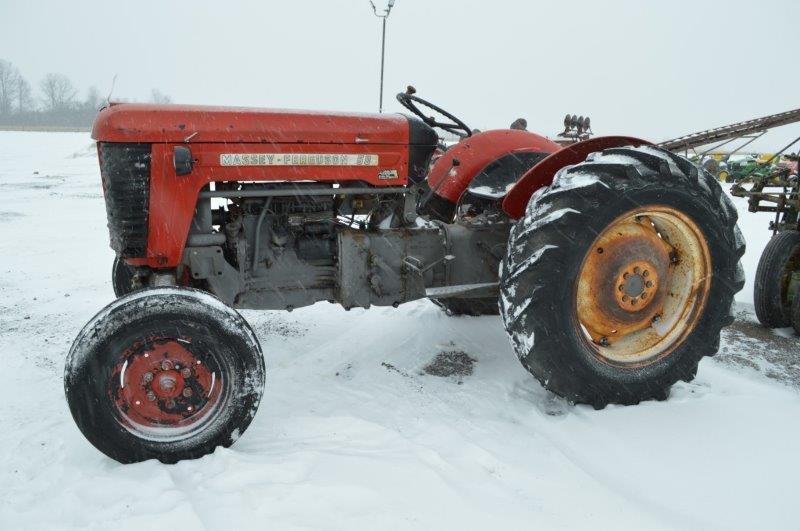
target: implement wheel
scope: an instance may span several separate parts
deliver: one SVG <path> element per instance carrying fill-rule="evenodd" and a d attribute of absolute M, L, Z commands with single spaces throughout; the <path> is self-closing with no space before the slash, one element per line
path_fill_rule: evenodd
<path fill-rule="evenodd" d="M 117 461 L 128 463 L 154 458 L 169 463 L 205 455 L 218 446 L 229 446 L 247 428 L 255 413 L 263 391 L 264 363 L 259 344 L 251 329 L 239 314 L 214 297 L 197 290 L 171 287 L 140 290 L 114 302 L 99 312 L 83 329 L 74 342 L 67 358 L 65 373 L 65 392 L 73 418 L 84 435 L 96 448 Z"/>
<path fill-rule="evenodd" d="M 694 378 L 699 360 L 718 351 L 720 329 L 732 322 L 731 310 L 734 294 L 744 286 L 744 275 L 738 260 L 744 252 L 744 242 L 736 226 L 737 212 L 714 178 L 679 156 L 651 147 L 610 149 L 590 157 L 588 161 L 559 172 L 551 186 L 533 195 L 524 218 L 513 228 L 501 275 L 501 314 L 517 354 L 525 367 L 548 389 L 574 402 L 588 403 L 600 408 L 609 403 L 634 404 L 647 399 L 664 399 L 675 382 Z"/>
<path fill-rule="evenodd" d="M 790 294 L 790 286 L 793 272 L 800 270 L 800 231 L 788 230 L 777 234 L 770 239 L 763 251 L 758 264 L 754 285 L 754 300 L 756 315 L 761 324 L 768 328 L 775 328 L 788 327 L 792 322 L 792 304 Z"/>

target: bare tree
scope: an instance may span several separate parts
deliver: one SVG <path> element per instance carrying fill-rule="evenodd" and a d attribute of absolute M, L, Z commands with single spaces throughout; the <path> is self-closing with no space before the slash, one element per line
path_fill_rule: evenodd
<path fill-rule="evenodd" d="M 152 89 L 151 92 L 150 102 L 158 104 L 168 104 L 172 102 L 171 98 L 157 89 Z"/>
<path fill-rule="evenodd" d="M 100 94 L 98 89 L 94 86 L 92 86 L 88 89 L 86 98 L 83 103 L 84 110 L 93 111 L 97 111 L 101 107 L 103 103 L 103 99 Z"/>
<path fill-rule="evenodd" d="M 0 115 L 7 115 L 11 113 L 15 101 L 17 97 L 17 91 L 18 89 L 17 80 L 20 76 L 18 70 L 10 62 L 0 59 Z"/>
<path fill-rule="evenodd" d="M 16 112 L 20 114 L 35 111 L 35 103 L 33 99 L 31 87 L 28 81 L 20 75 L 18 76 L 16 81 L 17 85 L 16 98 Z"/>
<path fill-rule="evenodd" d="M 74 99 L 77 93 L 72 83 L 65 75 L 56 73 L 48 73 L 40 84 L 40 88 L 43 94 L 45 107 L 51 111 L 62 111 L 71 108 L 74 104 Z"/>

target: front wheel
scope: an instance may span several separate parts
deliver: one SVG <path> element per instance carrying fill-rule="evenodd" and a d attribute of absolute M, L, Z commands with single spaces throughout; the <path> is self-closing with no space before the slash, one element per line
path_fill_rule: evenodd
<path fill-rule="evenodd" d="M 112 285 L 116 298 L 122 297 L 142 287 L 141 280 L 137 274 L 136 268 L 129 265 L 120 257 L 116 255 L 112 267 Z"/>
<path fill-rule="evenodd" d="M 193 289 L 165 287 L 137 291 L 113 302 L 101 311 L 83 328 L 70 349 L 65 367 L 65 392 L 73 418 L 84 435 L 96 448 L 119 462 L 128 463 L 154 458 L 168 463 L 203 456 L 218 446 L 229 446 L 250 424 L 263 393 L 264 363 L 259 343 L 246 321 L 234 310 L 211 295 Z"/>
<path fill-rule="evenodd" d="M 652 147 L 609 149 L 558 173 L 550 187 L 533 195 L 525 216 L 513 227 L 501 274 L 501 315 L 521 363 L 548 389 L 572 401 L 602 407 L 609 403 L 634 404 L 644 399 L 665 399 L 671 386 L 679 380 L 691 381 L 703 356 L 713 355 L 718 349 L 721 328 L 732 322 L 731 310 L 734 294 L 744 286 L 744 276 L 739 261 L 744 252 L 744 241 L 736 225 L 736 210 L 714 178 L 681 157 Z"/>

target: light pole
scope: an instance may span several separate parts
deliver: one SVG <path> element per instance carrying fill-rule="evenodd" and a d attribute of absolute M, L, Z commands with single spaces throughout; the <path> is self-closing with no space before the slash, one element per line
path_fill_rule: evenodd
<path fill-rule="evenodd" d="M 379 14 L 373 1 L 371 0 L 370 1 L 373 11 L 376 16 L 382 19 L 382 33 L 381 56 L 380 81 L 379 108 L 379 113 L 382 113 L 383 93 L 384 62 L 385 50 L 386 22 L 393 6 L 394 6 L 395 0 L 389 0 L 386 8 L 384 9 L 382 14 Z"/>

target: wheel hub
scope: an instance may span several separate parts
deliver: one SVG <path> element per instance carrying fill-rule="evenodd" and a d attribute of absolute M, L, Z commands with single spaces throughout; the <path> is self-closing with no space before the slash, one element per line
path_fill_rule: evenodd
<path fill-rule="evenodd" d="M 192 343 L 184 339 L 160 339 L 137 345 L 126 353 L 113 373 L 111 393 L 119 415 L 129 429 L 146 430 L 152 428 L 177 428 L 189 426 L 204 418 L 219 400 L 221 387 L 221 376 L 188 348 Z"/>
<path fill-rule="evenodd" d="M 582 264 L 577 285 L 577 315 L 579 323 L 602 359 L 613 362 L 640 364 L 648 362 L 666 353 L 677 340 L 693 328 L 694 324 L 692 317 L 698 315 L 705 303 L 710 283 L 710 256 L 704 237 L 693 221 L 679 211 L 669 207 L 654 206 L 635 209 L 613 221 L 598 236 Z"/>
<path fill-rule="evenodd" d="M 627 312 L 637 312 L 647 307 L 653 300 L 659 289 L 658 274 L 658 267 L 647 261 L 639 260 L 625 264 L 617 275 L 615 283 L 617 287 L 615 298 L 618 306 Z"/>

